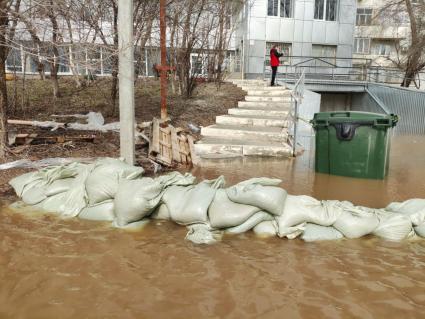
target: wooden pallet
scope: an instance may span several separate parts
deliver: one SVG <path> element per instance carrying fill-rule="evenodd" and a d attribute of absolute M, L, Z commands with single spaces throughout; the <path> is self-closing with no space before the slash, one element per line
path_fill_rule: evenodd
<path fill-rule="evenodd" d="M 154 160 L 166 166 L 172 166 L 174 162 L 189 165 L 197 161 L 192 159 L 196 158 L 193 146 L 193 137 L 185 133 L 183 129 L 174 127 L 157 119 L 152 120 L 151 142 L 149 148 L 149 157 Z"/>

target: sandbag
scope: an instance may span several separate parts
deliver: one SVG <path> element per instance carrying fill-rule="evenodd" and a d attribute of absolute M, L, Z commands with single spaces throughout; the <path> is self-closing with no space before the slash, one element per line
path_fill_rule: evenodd
<path fill-rule="evenodd" d="M 190 241 L 196 244 L 213 244 L 220 240 L 222 236 L 222 232 L 220 231 L 212 230 L 208 225 L 204 224 L 193 224 L 187 227 L 189 231 L 188 232 L 185 238 L 185 239 Z"/>
<path fill-rule="evenodd" d="M 41 176 L 37 175 L 37 172 L 29 172 L 16 177 L 9 181 L 9 185 L 11 185 L 17 195 L 17 196 L 22 197 L 23 194 L 25 189 L 29 183 L 36 181 L 41 182 L 42 180 Z"/>
<path fill-rule="evenodd" d="M 34 205 L 39 203 L 46 199 L 47 197 L 45 194 L 45 188 L 43 187 L 34 187 L 27 190 L 23 192 L 22 198 L 23 202 L 28 205 Z"/>
<path fill-rule="evenodd" d="M 345 237 L 350 238 L 359 238 L 366 235 L 372 233 L 376 229 L 379 224 L 379 220 L 375 214 L 350 205 L 345 205 L 341 204 L 342 212 L 333 225 L 333 227 L 342 233 Z"/>
<path fill-rule="evenodd" d="M 413 225 L 417 226 L 425 223 L 425 199 L 411 199 L 400 203 L 396 202 L 389 204 L 386 208 L 387 211 L 390 211 L 403 214 L 408 215 Z"/>
<path fill-rule="evenodd" d="M 217 190 L 208 183 L 201 182 L 198 185 L 185 187 L 183 186 L 170 186 L 165 192 L 162 201 L 166 204 L 172 220 L 179 224 L 185 225 L 201 223 L 207 223 L 208 219 L 208 209 L 215 196 Z"/>
<path fill-rule="evenodd" d="M 130 223 L 139 221 L 152 213 L 155 208 L 159 203 L 161 199 L 163 188 L 161 185 L 151 178 L 143 178 L 134 180 L 121 179 L 119 185 L 118 189 L 115 195 L 114 204 L 114 212 L 115 216 L 114 223 L 117 227 L 122 227 Z"/>
<path fill-rule="evenodd" d="M 394 213 L 389 213 L 384 211 L 380 211 L 377 215 L 379 220 L 379 224 L 373 232 L 373 234 L 377 236 L 388 240 L 395 241 L 400 241 L 407 238 L 411 235 L 412 229 L 412 225 L 410 220 L 408 216 L 400 214 Z"/>
<path fill-rule="evenodd" d="M 60 214 L 64 209 L 63 204 L 64 206 L 65 198 L 65 193 L 60 193 L 55 195 L 47 197 L 45 200 L 35 205 L 34 206 L 41 209 L 42 210 L 47 212 L 52 213 Z"/>
<path fill-rule="evenodd" d="M 74 181 L 74 178 L 67 178 L 63 179 L 60 179 L 55 181 L 51 184 L 47 186 L 45 186 L 45 194 L 47 197 L 55 195 L 70 190 Z"/>
<path fill-rule="evenodd" d="M 87 178 L 85 184 L 88 196 L 88 201 L 90 205 L 93 205 L 114 198 L 117 191 L 120 179 L 125 179 L 132 180 L 141 177 L 144 171 L 143 168 L 130 165 L 120 160 L 109 158 L 97 160 L 93 169 Z"/>
<path fill-rule="evenodd" d="M 270 221 L 274 220 L 274 217 L 270 214 L 267 212 L 261 211 L 256 213 L 243 223 L 240 225 L 233 227 L 225 229 L 225 232 L 231 234 L 238 234 L 243 233 L 249 230 L 250 230 L 260 223 L 266 221 Z"/>
<path fill-rule="evenodd" d="M 236 203 L 255 206 L 274 215 L 279 216 L 282 214 L 285 201 L 288 193 L 282 188 L 269 185 L 278 185 L 282 180 L 262 178 L 264 179 L 252 179 L 240 183 L 227 189 L 226 192 L 230 200 Z"/>
<path fill-rule="evenodd" d="M 233 227 L 239 225 L 243 223 L 254 214 L 262 209 L 257 207 L 249 205 L 245 205 L 232 202 L 228 197 L 226 190 L 222 189 L 216 190 L 215 196 L 208 210 L 208 214 L 210 223 L 212 227 L 221 229 L 222 228 L 226 228 Z"/>
<path fill-rule="evenodd" d="M 291 237 L 301 234 L 302 227 L 296 227 L 301 224 L 305 223 L 312 223 L 323 226 L 329 226 L 333 224 L 341 214 L 342 210 L 337 201 L 321 201 L 309 196 L 300 196 L 288 195 L 285 202 L 283 213 L 282 215 L 276 218 L 278 225 L 278 233 L 280 237 L 286 237 L 292 233 Z"/>
<path fill-rule="evenodd" d="M 273 237 L 277 235 L 277 227 L 278 229 L 277 223 L 274 219 L 269 221 L 264 221 L 257 224 L 253 229 L 254 233 L 260 237 Z"/>
<path fill-rule="evenodd" d="M 172 185 L 177 186 L 186 186 L 193 185 L 196 179 L 194 176 L 189 173 L 185 173 L 184 175 L 178 172 L 172 172 L 167 174 L 159 176 L 160 177 L 155 178 L 155 181 L 160 184 L 164 188 Z M 206 182 L 208 181 L 203 181 Z"/>
<path fill-rule="evenodd" d="M 303 232 L 300 237 L 302 239 L 305 241 L 309 242 L 316 241 L 335 240 L 339 239 L 344 238 L 344 235 L 332 226 L 324 226 L 308 223 L 307 223 Z"/>
<path fill-rule="evenodd" d="M 170 220 L 171 218 L 170 213 L 166 205 L 167 204 L 159 204 L 158 207 L 156 207 L 152 214 L 151 213 L 150 218 L 154 219 L 163 220 Z"/>
<path fill-rule="evenodd" d="M 61 206 L 60 213 L 65 217 L 76 217 L 81 211 L 84 208 L 88 205 L 88 200 L 85 186 L 85 182 L 93 168 L 93 165 L 87 165 L 81 167 L 77 176 L 73 180 L 70 189 L 62 194 L 64 194 L 64 201 Z"/>
<path fill-rule="evenodd" d="M 81 210 L 81 211 L 78 216 L 79 218 L 88 220 L 101 221 L 113 221 L 115 216 L 114 213 L 114 204 L 113 200 L 109 200 L 95 205 L 89 206 Z"/>
<path fill-rule="evenodd" d="M 425 238 L 425 223 L 422 224 L 414 227 L 414 230 L 415 232 L 418 236 L 423 237 Z"/>

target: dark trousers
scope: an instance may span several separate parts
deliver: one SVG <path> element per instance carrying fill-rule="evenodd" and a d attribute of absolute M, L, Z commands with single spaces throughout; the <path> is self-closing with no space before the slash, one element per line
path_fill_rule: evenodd
<path fill-rule="evenodd" d="M 272 69 L 272 73 L 271 86 L 274 86 L 275 84 L 275 80 L 277 72 L 278 67 L 277 66 L 273 66 L 271 67 Z"/>

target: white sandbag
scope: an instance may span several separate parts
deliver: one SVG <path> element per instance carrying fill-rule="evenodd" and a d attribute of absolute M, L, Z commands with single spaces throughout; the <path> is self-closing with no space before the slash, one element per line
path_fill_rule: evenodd
<path fill-rule="evenodd" d="M 392 203 L 387 206 L 386 210 L 407 215 L 408 215 L 413 225 L 417 226 L 425 223 L 425 199 L 411 199 L 400 203 L 396 202 Z"/>
<path fill-rule="evenodd" d="M 185 238 L 185 239 L 190 241 L 196 244 L 213 244 L 220 240 L 222 236 L 222 232 L 213 230 L 207 225 L 205 224 L 194 224 L 187 227 L 188 228 L 188 232 Z"/>
<path fill-rule="evenodd" d="M 249 205 L 245 205 L 232 202 L 228 197 L 225 189 L 219 189 L 215 194 L 215 196 L 208 210 L 208 214 L 210 223 L 212 227 L 221 229 L 224 228 L 234 227 L 243 223 L 254 214 L 262 209 L 257 207 Z"/>
<path fill-rule="evenodd" d="M 63 204 L 64 206 L 65 198 L 65 193 L 60 193 L 55 195 L 47 197 L 45 200 L 33 206 L 39 208 L 44 211 L 51 213 L 53 213 L 60 214 L 64 209 Z"/>
<path fill-rule="evenodd" d="M 22 198 L 23 202 L 28 205 L 34 205 L 39 203 L 46 199 L 47 197 L 45 194 L 45 188 L 43 187 L 34 187 L 27 190 L 23 192 Z"/>
<path fill-rule="evenodd" d="M 114 211 L 115 217 L 114 224 L 118 227 L 122 227 L 130 223 L 139 221 L 152 213 L 155 208 L 160 202 L 163 188 L 151 178 L 140 178 L 142 179 L 131 180 L 121 179 L 119 185 L 118 189 L 115 195 L 114 204 Z"/>
<path fill-rule="evenodd" d="M 211 187 L 211 185 L 207 183 L 202 182 L 197 185 L 185 187 L 183 186 L 170 186 L 165 192 L 162 201 L 166 204 L 172 220 L 179 224 L 185 225 L 201 223 L 207 223 L 208 219 L 208 209 L 215 196 L 217 190 Z"/>
<path fill-rule="evenodd" d="M 316 241 L 335 240 L 339 239 L 344 238 L 344 235 L 333 227 L 331 226 L 324 226 L 308 223 L 307 223 L 303 232 L 300 238 L 308 242 Z"/>
<path fill-rule="evenodd" d="M 266 221 L 270 221 L 274 220 L 274 217 L 270 214 L 269 213 L 264 211 L 261 211 L 256 213 L 252 216 L 246 221 L 240 225 L 233 227 L 225 229 L 225 232 L 231 234 L 240 234 L 250 230 L 260 223 Z"/>
<path fill-rule="evenodd" d="M 373 232 L 373 234 L 377 236 L 388 240 L 395 241 L 400 241 L 404 239 L 408 238 L 411 233 L 412 229 L 412 225 L 410 220 L 408 216 L 396 213 L 390 213 L 382 211 L 377 214 L 379 220 L 379 224 Z"/>
<path fill-rule="evenodd" d="M 425 238 L 425 223 L 422 224 L 415 227 L 414 228 L 415 233 L 419 236 Z"/>
<path fill-rule="evenodd" d="M 332 226 L 342 233 L 345 237 L 350 238 L 359 238 L 366 235 L 372 233 L 376 229 L 379 224 L 379 220 L 375 214 L 365 211 L 357 207 L 344 206 L 340 208 L 344 209 L 341 214 Z"/>
<path fill-rule="evenodd" d="M 188 173 L 182 174 L 178 172 L 172 172 L 167 174 L 159 176 L 160 177 L 155 178 L 155 181 L 160 184 L 164 188 L 172 185 L 177 186 L 186 186 L 193 185 L 195 182 L 196 178 L 192 175 Z"/>
<path fill-rule="evenodd" d="M 277 227 L 278 229 L 277 223 L 274 219 L 270 221 L 265 221 L 261 222 L 254 227 L 253 230 L 256 235 L 260 237 L 273 237 L 277 235 Z"/>
<path fill-rule="evenodd" d="M 285 190 L 279 187 L 268 185 L 275 185 L 280 183 L 280 180 L 270 179 L 263 178 L 265 179 L 252 179 L 238 184 L 227 189 L 226 192 L 230 200 L 236 203 L 255 206 L 274 215 L 278 216 L 282 214 L 287 194 Z"/>
<path fill-rule="evenodd" d="M 294 233 L 300 233 L 301 228 L 296 226 L 305 223 L 312 223 L 323 226 L 329 226 L 333 224 L 341 214 L 342 210 L 338 201 L 321 201 L 309 196 L 300 196 L 288 195 L 285 202 L 283 213 L 282 215 L 276 218 L 278 224 L 279 234 L 280 237 L 286 237 L 290 234 L 297 235 Z"/>
<path fill-rule="evenodd" d="M 109 158 L 103 159 L 96 162 L 94 168 L 86 180 L 86 188 L 90 205 L 102 202 L 111 199 L 113 199 L 117 191 L 120 179 L 125 179 L 132 180 L 141 177 L 144 171 L 143 168 L 130 165 L 120 160 Z"/>
<path fill-rule="evenodd" d="M 159 204 L 158 207 L 156 207 L 154 211 L 150 216 L 150 218 L 154 219 L 163 220 L 170 220 L 171 218 L 170 213 L 166 205 L 167 204 Z"/>
<path fill-rule="evenodd" d="M 74 178 L 66 178 L 64 179 L 60 179 L 53 182 L 49 185 L 45 187 L 45 195 L 48 196 L 52 196 L 70 190 L 74 181 Z"/>
<path fill-rule="evenodd" d="M 41 181 L 42 180 L 41 176 L 37 175 L 37 172 L 29 172 L 16 177 L 9 181 L 9 183 L 13 188 L 18 197 L 22 197 L 24 190 L 29 183 L 34 181 L 35 180 Z"/>
<path fill-rule="evenodd" d="M 76 217 L 80 213 L 82 209 L 88 206 L 88 200 L 85 185 L 86 180 L 93 168 L 93 165 L 87 165 L 80 168 L 78 175 L 74 178 L 70 188 L 67 192 L 61 193 L 64 194 L 64 201 L 61 207 L 60 212 L 63 217 Z"/>
<path fill-rule="evenodd" d="M 95 205 L 89 206 L 81 210 L 81 211 L 78 216 L 79 218 L 88 220 L 101 221 L 113 221 L 115 216 L 114 213 L 114 204 L 113 200 L 109 200 Z"/>

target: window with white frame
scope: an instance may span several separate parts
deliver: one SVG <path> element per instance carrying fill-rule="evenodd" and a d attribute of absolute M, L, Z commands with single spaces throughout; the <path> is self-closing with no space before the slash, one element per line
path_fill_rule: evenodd
<path fill-rule="evenodd" d="M 335 21 L 337 20 L 338 6 L 338 0 L 315 0 L 314 17 L 314 19 L 318 20 Z"/>
<path fill-rule="evenodd" d="M 385 56 L 389 56 L 393 50 L 393 49 L 395 45 L 393 41 L 389 40 L 373 40 L 371 46 L 371 53 L 375 55 Z"/>
<path fill-rule="evenodd" d="M 9 52 L 9 53 L 6 60 L 6 70 L 12 72 L 22 72 L 22 53 L 20 48 L 12 48 Z"/>
<path fill-rule="evenodd" d="M 265 58 L 266 66 L 270 66 L 270 51 L 273 46 L 276 45 L 276 48 L 279 53 L 283 53 L 283 56 L 279 59 L 281 63 L 281 64 L 290 62 L 292 44 L 290 43 L 289 43 L 267 42 L 266 45 L 266 51 Z"/>
<path fill-rule="evenodd" d="M 369 8 L 358 8 L 357 10 L 356 21 L 356 25 L 361 26 L 368 26 L 372 24 L 372 16 L 373 10 Z"/>
<path fill-rule="evenodd" d="M 361 54 L 369 54 L 370 52 L 370 39 L 368 38 L 355 38 L 354 41 L 354 53 Z"/>
<path fill-rule="evenodd" d="M 293 0 L 268 0 L 268 16 L 279 16 L 285 18 L 291 18 L 293 9 L 292 10 L 293 4 Z"/>

